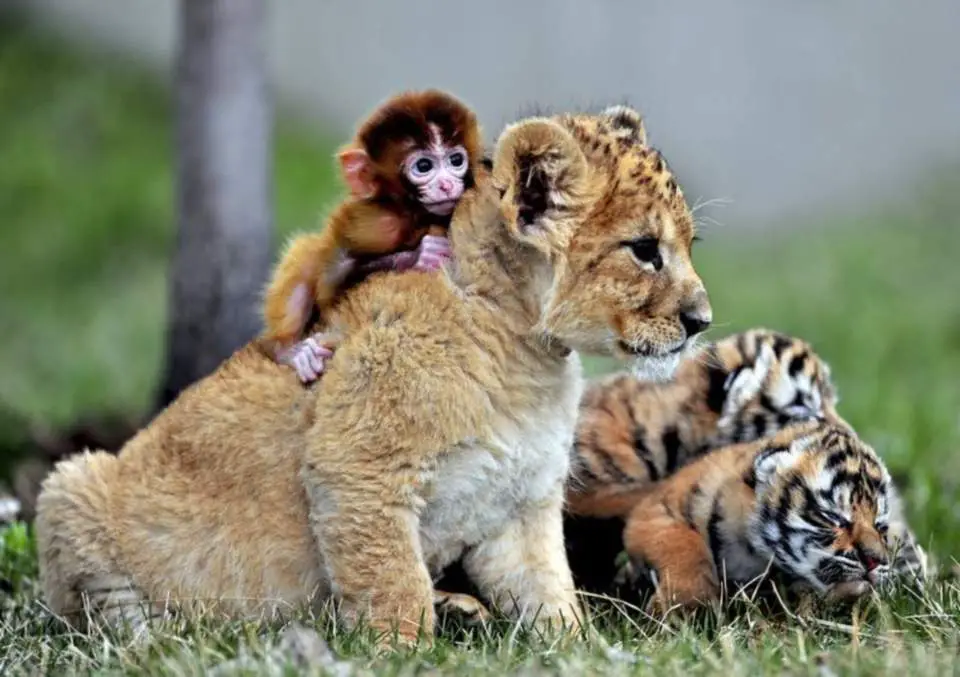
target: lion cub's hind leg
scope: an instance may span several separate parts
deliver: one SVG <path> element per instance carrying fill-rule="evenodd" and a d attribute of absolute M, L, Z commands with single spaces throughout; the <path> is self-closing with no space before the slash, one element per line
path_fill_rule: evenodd
<path fill-rule="evenodd" d="M 163 616 L 165 606 L 148 601 L 129 577 L 121 571 L 112 555 L 111 530 L 107 522 L 109 514 L 109 487 L 116 479 L 115 468 L 116 458 L 104 452 L 94 452 L 75 456 L 59 463 L 44 482 L 37 504 L 36 528 L 42 590 L 49 609 L 73 626 L 83 630 L 95 626 L 132 630 L 138 637 L 144 635 L 150 622 Z"/>

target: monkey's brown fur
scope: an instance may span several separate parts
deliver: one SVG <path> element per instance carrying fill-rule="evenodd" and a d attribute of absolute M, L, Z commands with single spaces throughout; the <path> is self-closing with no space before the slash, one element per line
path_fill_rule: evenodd
<path fill-rule="evenodd" d="M 461 102 L 444 92 L 428 90 L 396 95 L 377 108 L 361 125 L 353 141 L 344 150 L 363 149 L 371 164 L 364 173 L 366 183 L 376 188 L 370 196 L 349 196 L 331 214 L 323 231 L 299 236 L 291 240 L 266 289 L 264 297 L 265 345 L 274 350 L 288 346 L 301 338 L 312 309 L 292 301 L 298 286 L 306 285 L 307 297 L 324 320 L 340 289 L 341 280 L 333 276 L 340 258 L 344 254 L 361 259 L 415 248 L 427 233 L 445 234 L 451 217 L 437 216 L 425 210 L 414 187 L 404 180 L 401 170 L 402 161 L 412 149 L 425 147 L 431 143 L 430 127 L 435 125 L 444 141 L 452 145 L 462 145 L 467 152 L 469 168 L 464 177 L 464 190 L 472 188 L 482 155 L 481 131 L 475 114 Z"/>
<path fill-rule="evenodd" d="M 252 345 L 239 350 L 213 374 L 191 386 L 115 457 L 94 451 L 63 461 L 44 483 L 36 521 L 42 588 L 48 608 L 81 624 L 87 618 L 144 623 L 144 613 L 121 602 L 169 601 L 174 611 L 193 616 L 201 607 L 241 616 L 268 614 L 334 597 L 347 621 L 362 615 L 377 629 L 397 625 L 404 638 L 434 627 L 431 578 L 458 557 L 482 596 L 511 617 L 546 624 L 573 621 L 579 610 L 563 545 L 562 504 L 582 380 L 577 350 L 642 353 L 648 360 L 665 361 L 685 339 L 679 312 L 710 313 L 706 293 L 689 260 L 693 225 L 688 207 L 659 154 L 646 145 L 639 114 L 621 106 L 600 114 L 527 119 L 507 128 L 497 144 L 493 176 L 482 173 L 456 209 L 450 233 L 456 264 L 443 272 L 414 275 L 374 275 L 350 290 L 331 312 L 331 322 L 345 337 L 321 382 L 310 390 Z M 657 272 L 639 265 L 621 243 L 656 233 L 672 253 L 670 265 Z"/>

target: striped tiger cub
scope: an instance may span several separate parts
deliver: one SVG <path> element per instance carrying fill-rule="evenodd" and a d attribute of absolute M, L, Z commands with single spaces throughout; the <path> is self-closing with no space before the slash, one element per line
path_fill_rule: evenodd
<path fill-rule="evenodd" d="M 770 437 L 713 450 L 668 478 L 647 487 L 625 518 L 624 540 L 632 571 L 649 573 L 656 590 L 652 604 L 660 611 L 675 605 L 685 607 L 717 600 L 724 582 L 737 586 L 756 580 L 770 570 L 795 587 L 810 590 L 830 598 L 853 599 L 899 575 L 926 576 L 926 558 L 905 523 L 889 473 L 876 453 L 846 425 L 817 421 L 792 424 Z"/>
<path fill-rule="evenodd" d="M 674 380 L 666 383 L 644 382 L 629 374 L 617 374 L 592 384 L 583 396 L 571 459 L 572 473 L 567 485 L 567 510 L 564 524 L 568 556 L 578 587 L 593 592 L 624 594 L 612 582 L 618 575 L 616 561 L 623 549 L 624 519 L 651 484 L 668 477 L 711 450 L 733 443 L 749 442 L 774 434 L 789 425 L 806 421 L 825 421 L 847 426 L 837 412 L 838 394 L 827 365 L 804 340 L 766 329 L 759 328 L 732 335 L 712 344 L 680 365 Z"/>
<path fill-rule="evenodd" d="M 622 516 L 632 505 L 632 491 L 667 476 L 706 451 L 728 443 L 750 441 L 775 432 L 789 423 L 814 418 L 840 420 L 836 411 L 837 395 L 828 366 L 805 341 L 765 329 L 753 329 L 718 341 L 679 365 L 675 379 L 665 383 L 644 382 L 628 373 L 615 374 L 590 385 L 582 398 L 572 454 L 572 478 L 567 491 L 568 509 L 572 514 L 606 517 Z"/>

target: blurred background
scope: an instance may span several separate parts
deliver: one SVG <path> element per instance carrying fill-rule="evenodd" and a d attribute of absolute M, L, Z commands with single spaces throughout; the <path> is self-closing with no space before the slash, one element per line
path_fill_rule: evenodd
<path fill-rule="evenodd" d="M 841 412 L 884 457 L 906 496 L 909 515 L 921 539 L 945 564 L 960 556 L 960 46 L 960 15 L 955 0 L 926 0 L 921 7 L 891 0 L 790 3 L 765 0 L 662 2 L 487 1 L 460 11 L 438 0 L 409 3 L 228 0 L 46 0 L 0 1 L 0 468 L 29 517 L 32 492 L 52 461 L 84 445 L 114 448 L 189 382 L 203 375 L 257 330 L 256 296 L 285 235 L 316 227 L 342 191 L 333 172 L 332 151 L 348 137 L 356 120 L 398 89 L 433 86 L 450 90 L 476 108 L 490 142 L 505 123 L 533 110 L 571 110 L 627 102 L 645 112 L 650 139 L 668 158 L 697 213 L 704 238 L 694 255 L 714 302 L 714 337 L 760 324 L 805 337 L 831 363 L 841 396 Z M 610 362 L 589 360 L 592 374 L 612 368 Z"/>

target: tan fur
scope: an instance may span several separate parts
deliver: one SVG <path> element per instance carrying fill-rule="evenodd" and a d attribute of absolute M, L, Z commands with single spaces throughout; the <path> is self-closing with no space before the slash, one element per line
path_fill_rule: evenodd
<path fill-rule="evenodd" d="M 364 615 L 377 629 L 397 626 L 404 638 L 434 627 L 431 577 L 458 557 L 483 596 L 512 617 L 548 625 L 573 622 L 580 614 L 563 545 L 562 506 L 576 411 L 583 388 L 577 349 L 616 351 L 622 343 L 656 362 L 686 343 L 677 315 L 683 310 L 709 316 L 707 297 L 688 259 L 693 220 L 658 155 L 622 126 L 640 116 L 606 115 L 524 120 L 506 129 L 496 148 L 493 178 L 483 175 L 456 210 L 450 231 L 456 264 L 447 272 L 372 276 L 346 294 L 329 319 L 344 339 L 320 383 L 309 389 L 252 345 L 240 350 L 211 375 L 188 389 L 113 458 L 96 452 L 62 462 L 46 482 L 38 506 L 37 532 L 44 597 L 54 612 L 82 620 L 84 611 L 114 620 L 110 585 L 120 584 L 126 598 L 168 601 L 175 612 L 193 615 L 201 605 L 232 615 L 273 614 L 335 596 L 347 621 Z M 621 249 L 622 241 L 656 230 L 673 253 L 663 272 L 646 270 Z"/>

